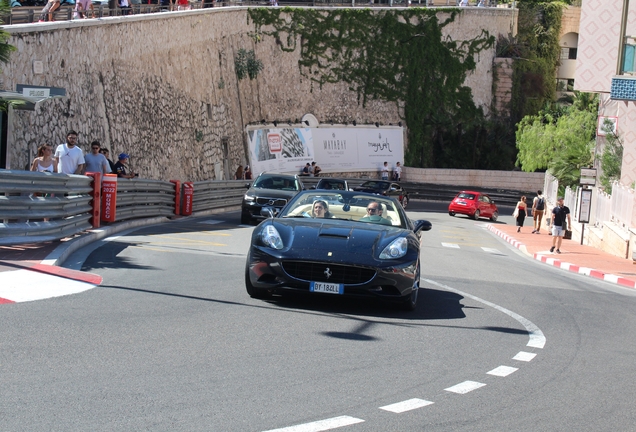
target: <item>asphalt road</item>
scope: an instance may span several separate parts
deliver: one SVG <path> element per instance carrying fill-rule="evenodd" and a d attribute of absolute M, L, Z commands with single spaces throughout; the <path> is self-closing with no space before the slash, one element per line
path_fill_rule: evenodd
<path fill-rule="evenodd" d="M 74 254 L 66 263 L 103 276 L 102 286 L 80 294 L 0 307 L 0 430 L 24 431 L 58 430 L 261 431 L 281 429 L 289 431 L 339 430 L 344 431 L 572 431 L 636 431 L 633 402 L 636 398 L 636 348 L 631 331 L 636 327 L 636 292 L 552 268 L 532 260 L 484 229 L 486 222 L 448 216 L 443 205 L 411 201 L 410 217 L 430 219 L 434 229 L 423 234 L 421 291 L 416 312 L 408 313 L 371 302 L 360 303 L 339 298 L 296 297 L 262 301 L 249 298 L 243 285 L 245 258 L 252 228 L 239 226 L 239 212 L 143 228 L 90 246 Z M 508 215 L 500 223 L 513 223 Z"/>

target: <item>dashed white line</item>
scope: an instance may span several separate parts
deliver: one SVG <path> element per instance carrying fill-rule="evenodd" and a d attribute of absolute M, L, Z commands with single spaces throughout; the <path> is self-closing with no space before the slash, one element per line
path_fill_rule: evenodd
<path fill-rule="evenodd" d="M 517 368 L 506 366 L 500 366 L 488 372 L 487 373 L 487 374 L 501 377 L 505 377 L 513 373 L 519 369 Z"/>
<path fill-rule="evenodd" d="M 270 430 L 264 432 L 316 432 L 325 431 L 355 424 L 364 422 L 364 420 L 349 416 L 339 416 L 334 418 L 317 421 L 279 429 Z"/>
<path fill-rule="evenodd" d="M 527 362 L 531 361 L 537 355 L 534 353 L 530 353 L 521 351 L 516 355 L 512 359 L 515 360 Z"/>
<path fill-rule="evenodd" d="M 473 381 L 465 381 L 456 385 L 445 389 L 447 391 L 459 394 L 465 394 L 472 391 L 482 387 L 487 385 L 486 384 Z"/>
<path fill-rule="evenodd" d="M 224 222 L 221 220 L 214 220 L 213 219 L 209 220 L 200 221 L 197 223 L 206 224 L 218 224 Z"/>
<path fill-rule="evenodd" d="M 382 407 L 380 409 L 391 412 L 396 413 L 401 413 L 419 408 L 433 404 L 434 402 L 416 398 L 415 398 L 404 401 L 396 403 Z"/>
<path fill-rule="evenodd" d="M 445 243 L 443 242 L 441 243 L 443 247 L 454 248 L 460 249 L 459 248 L 461 247 L 457 244 L 453 243 Z"/>

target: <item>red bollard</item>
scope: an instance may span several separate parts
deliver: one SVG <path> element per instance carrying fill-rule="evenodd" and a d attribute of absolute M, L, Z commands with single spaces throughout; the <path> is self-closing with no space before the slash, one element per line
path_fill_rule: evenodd
<path fill-rule="evenodd" d="M 117 187 L 117 174 L 105 174 L 102 183 L 102 221 L 115 222 L 116 218 L 116 209 Z"/>
<path fill-rule="evenodd" d="M 169 181 L 175 185 L 175 197 L 174 214 L 176 215 L 180 215 L 181 201 L 181 182 L 178 180 L 171 180 Z"/>
<path fill-rule="evenodd" d="M 193 201 L 194 189 L 193 182 L 183 182 L 183 201 L 182 215 L 192 215 Z"/>
<path fill-rule="evenodd" d="M 94 228 L 100 228 L 100 220 L 101 198 L 101 173 L 91 172 L 87 172 L 86 175 L 93 178 L 92 185 L 92 190 L 91 195 L 93 199 L 91 203 L 92 208 L 92 212 L 91 223 Z"/>

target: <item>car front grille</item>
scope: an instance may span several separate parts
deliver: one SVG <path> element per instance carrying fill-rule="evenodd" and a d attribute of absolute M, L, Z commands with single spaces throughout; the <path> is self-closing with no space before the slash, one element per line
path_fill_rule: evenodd
<path fill-rule="evenodd" d="M 257 197 L 255 202 L 259 205 L 263 206 L 267 206 L 282 207 L 286 205 L 287 201 L 286 199 L 282 198 L 275 198 Z"/>
<path fill-rule="evenodd" d="M 362 284 L 371 280 L 375 275 L 377 271 L 368 268 L 333 264 L 296 261 L 283 261 L 282 265 L 285 272 L 295 278 L 307 281 L 324 282 L 347 284 Z"/>

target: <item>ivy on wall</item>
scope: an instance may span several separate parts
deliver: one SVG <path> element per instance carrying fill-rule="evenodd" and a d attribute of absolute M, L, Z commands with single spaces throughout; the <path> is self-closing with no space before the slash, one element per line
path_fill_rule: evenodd
<path fill-rule="evenodd" d="M 239 81 L 249 76 L 250 80 L 254 80 L 263 68 L 263 64 L 261 60 L 257 59 L 253 50 L 248 51 L 243 48 L 239 49 L 235 58 L 235 70 Z"/>
<path fill-rule="evenodd" d="M 364 107 L 367 101 L 376 99 L 395 103 L 408 128 L 408 146 L 404 161 L 410 166 L 431 167 L 472 167 L 481 165 L 489 134 L 482 110 L 474 105 L 471 89 L 463 84 L 467 73 L 476 68 L 475 55 L 493 46 L 495 39 L 485 31 L 471 40 L 455 41 L 443 36 L 443 28 L 452 23 L 460 12 L 458 8 L 438 9 L 413 8 L 385 10 L 355 9 L 318 10 L 285 7 L 250 9 L 248 17 L 255 25 L 253 36 L 258 43 L 264 37 L 274 37 L 283 51 L 300 50 L 299 68 L 301 75 L 320 86 L 327 83 L 347 83 Z"/>

